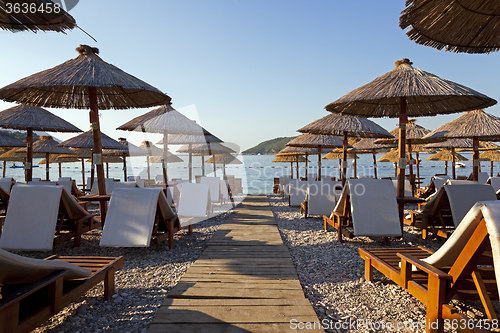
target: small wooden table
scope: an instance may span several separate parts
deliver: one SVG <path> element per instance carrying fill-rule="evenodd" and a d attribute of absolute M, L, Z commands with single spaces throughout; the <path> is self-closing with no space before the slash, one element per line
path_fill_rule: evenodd
<path fill-rule="evenodd" d="M 108 194 L 101 195 L 95 194 L 91 194 L 84 196 L 78 197 L 78 200 L 86 202 L 97 201 L 99 202 L 100 212 L 101 221 L 104 226 L 104 224 L 107 212 L 107 202 L 110 201 L 111 197 L 111 193 L 106 193 Z"/>
<path fill-rule="evenodd" d="M 397 197 L 398 209 L 399 214 L 401 231 L 401 232 L 403 236 L 403 232 L 404 212 L 404 205 L 407 204 L 411 203 L 416 204 L 425 202 L 425 199 L 416 197 Z"/>

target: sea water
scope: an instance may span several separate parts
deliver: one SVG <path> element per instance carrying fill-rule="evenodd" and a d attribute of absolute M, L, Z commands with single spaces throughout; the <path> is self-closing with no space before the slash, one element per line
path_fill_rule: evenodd
<path fill-rule="evenodd" d="M 290 174 L 290 163 L 272 163 L 275 155 L 239 155 L 238 159 L 244 164 L 234 165 L 226 165 L 226 174 L 243 179 L 243 188 L 245 193 L 253 194 L 260 193 L 271 193 L 274 177 Z M 428 184 L 431 176 L 444 173 L 445 167 L 445 162 L 439 161 L 430 161 L 424 160 L 432 154 L 420 152 L 419 157 L 421 161 L 420 170 L 420 177 L 424 177 L 423 184 Z M 148 179 L 146 157 L 132 157 L 127 159 L 127 176 L 139 176 L 144 179 Z M 179 155 L 185 162 L 168 164 L 168 179 L 177 178 L 188 179 L 188 155 Z M 62 163 L 62 177 L 71 177 L 76 180 L 78 184 L 82 184 L 81 162 Z M 373 160 L 371 154 L 360 154 L 357 163 L 357 175 L 373 175 Z M 339 177 L 339 169 L 338 160 L 322 160 L 322 175 Z M 387 163 L 377 162 L 378 177 L 394 177 L 395 171 L 393 163 Z M 20 165 L 20 163 L 7 162 L 6 176 L 14 178 L 19 181 L 24 181 L 24 170 L 20 168 L 9 168 L 12 164 Z M 123 163 L 109 164 L 109 177 L 124 180 Z M 192 159 L 193 163 L 193 177 L 202 174 L 201 157 L 195 155 Z M 472 161 L 465 161 L 466 168 L 456 168 L 456 176 L 468 176 L 472 171 Z M 150 163 L 150 176 L 153 180 L 156 175 L 162 175 L 161 163 Z M 309 156 L 308 173 L 317 173 L 317 155 Z M 50 180 L 57 180 L 59 176 L 58 164 L 50 164 Z M 45 165 L 33 169 L 33 177 L 45 178 Z M 205 175 L 214 176 L 213 164 L 205 163 Z M 481 162 L 481 170 L 490 173 L 490 162 Z M 90 177 L 91 164 L 85 161 L 85 176 Z M 305 163 L 299 163 L 299 176 L 303 177 L 305 173 Z M 349 160 L 348 176 L 351 177 L 355 174 L 352 165 L 353 160 Z M 222 165 L 217 165 L 216 176 L 223 177 Z M 500 171 L 500 163 L 495 163 L 494 168 L 494 176 Z M 472 158 L 472 152 L 460 152 L 463 156 L 469 159 Z M 448 162 L 448 175 L 452 174 L 451 162 Z M 33 165 L 37 165 L 41 159 L 35 157 Z M 295 163 L 292 177 L 296 178 Z M 377 154 L 378 159 L 384 154 Z M 416 174 L 415 166 L 412 173 Z M 409 171 L 408 165 L 406 171 L 407 175 Z M 205 155 L 205 160 L 209 158 Z"/>

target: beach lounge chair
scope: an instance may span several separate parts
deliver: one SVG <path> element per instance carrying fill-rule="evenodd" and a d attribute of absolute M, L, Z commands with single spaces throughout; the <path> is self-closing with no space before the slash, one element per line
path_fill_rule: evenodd
<path fill-rule="evenodd" d="M 114 179 L 115 178 L 105 178 L 105 183 L 106 191 L 107 193 L 112 193 L 113 183 L 115 182 Z M 98 177 L 94 178 L 94 183 L 92 184 L 90 193 L 92 194 L 96 194 L 98 193 L 98 189 L 97 178 Z M 90 184 L 90 179 L 89 182 Z M 111 192 L 110 191 L 111 188 Z"/>
<path fill-rule="evenodd" d="M 413 196 L 412 191 L 412 187 L 410 181 L 407 179 L 405 179 L 404 186 L 404 196 L 407 197 L 411 197 Z M 396 179 L 391 179 L 394 187 L 395 193 L 397 193 L 398 185 L 397 186 L 398 180 Z"/>
<path fill-rule="evenodd" d="M 12 178 L 1 178 L 0 181 L 0 187 L 4 189 L 6 191 L 4 192 L 10 193 L 12 186 L 17 182 Z"/>
<path fill-rule="evenodd" d="M 243 182 L 242 178 L 234 178 L 234 193 L 232 190 L 232 193 L 237 194 L 242 194 L 243 192 Z"/>
<path fill-rule="evenodd" d="M 70 192 L 73 196 L 78 197 L 85 195 L 77 186 L 75 181 L 70 179 L 68 180 L 61 180 L 61 179 L 56 182 L 56 185 L 60 185 L 64 187 L 69 194 Z"/>
<path fill-rule="evenodd" d="M 10 198 L 10 193 L 7 192 L 3 189 L 5 188 L 0 187 L 0 209 L 4 209 L 7 210 Z M 0 233 L 1 231 L 1 221 L 0 223 Z"/>
<path fill-rule="evenodd" d="M 222 180 L 221 178 L 219 187 L 220 191 L 221 199 L 222 199 L 224 203 L 230 199 L 229 185 L 227 180 Z"/>
<path fill-rule="evenodd" d="M 290 180 L 289 183 L 289 195 L 288 200 L 289 206 L 297 207 L 301 205 L 304 201 L 306 197 L 307 189 L 309 181 Z"/>
<path fill-rule="evenodd" d="M 90 230 L 100 227 L 102 224 L 94 219 L 94 215 L 89 213 L 79 205 L 75 198 L 61 186 L 16 185 L 12 190 L 0 242 L 0 248 L 11 250 L 37 250 L 44 251 L 51 250 L 54 244 L 74 238 L 73 246 L 79 246 L 81 242 L 81 235 Z"/>
<path fill-rule="evenodd" d="M 115 189 L 111 198 L 107 215 L 100 242 L 100 246 L 115 247 L 149 247 L 151 240 L 155 245 L 168 239 L 168 245 L 170 249 L 173 247 L 173 238 L 174 234 L 184 227 L 192 224 L 192 219 L 180 219 L 171 209 L 161 188 L 148 189 L 138 188 L 121 188 Z"/>
<path fill-rule="evenodd" d="M 211 211 L 210 188 L 208 184 L 200 183 L 201 184 L 193 183 L 182 183 L 180 186 L 180 196 L 177 210 L 177 214 L 182 217 L 195 217 L 197 222 L 203 220 L 209 217 Z"/>
<path fill-rule="evenodd" d="M 423 198 L 427 198 L 434 194 L 435 193 L 439 192 L 440 188 L 450 179 L 450 177 L 446 175 L 444 176 L 436 176 L 432 177 L 429 186 L 425 191 L 420 193 L 420 197 Z"/>
<path fill-rule="evenodd" d="M 283 198 L 283 192 L 285 183 L 285 179 L 289 179 L 292 177 L 289 175 L 283 175 L 279 177 L 280 185 L 279 187 L 280 191 L 279 193 L 281 193 Z"/>
<path fill-rule="evenodd" d="M 127 179 L 127 181 L 132 181 L 134 182 L 140 179 L 140 176 L 128 176 Z"/>
<path fill-rule="evenodd" d="M 496 193 L 497 192 L 500 190 L 500 177 L 490 177 L 487 182 L 487 184 L 491 185 Z"/>
<path fill-rule="evenodd" d="M 124 257 L 61 257 L 53 256 L 43 260 L 23 257 L 0 249 L 0 283 L 1 287 L 0 298 L 0 333 L 11 333 L 30 332 L 51 317 L 82 296 L 93 287 L 102 281 L 104 282 L 104 299 L 108 300 L 114 293 L 115 271 L 124 265 Z"/>
<path fill-rule="evenodd" d="M 218 177 L 201 177 L 200 182 L 202 184 L 208 184 L 210 188 L 210 199 L 212 203 L 219 203 L 221 202 L 220 191 L 220 178 Z"/>
<path fill-rule="evenodd" d="M 347 181 L 340 198 L 330 216 L 323 216 L 325 230 L 328 230 L 328 224 L 332 225 L 337 231 L 338 235 L 338 239 L 341 243 L 343 234 L 350 239 L 356 236 L 383 237 L 386 242 L 386 237 L 395 236 L 402 236 L 401 232 L 398 209 L 395 191 L 391 181 L 380 179 L 351 179 Z M 347 228 L 353 228 L 353 231 L 348 230 Z"/>
<path fill-rule="evenodd" d="M 496 200 L 496 194 L 491 185 L 475 184 L 465 180 L 466 184 L 456 185 L 444 185 L 436 195 L 428 201 L 426 205 L 419 211 L 410 211 L 411 215 L 411 225 L 416 227 L 422 229 L 422 238 L 426 239 L 431 232 L 439 236 L 446 238 L 453 232 L 470 208 L 478 201 L 485 201 Z"/>
<path fill-rule="evenodd" d="M 373 282 L 373 267 L 379 271 L 421 301 L 427 308 L 426 323 L 440 323 L 436 330 L 428 326 L 425 332 L 443 332 L 443 319 L 449 319 L 458 322 L 471 319 L 448 303 L 453 299 L 469 300 L 474 299 L 480 299 L 490 322 L 497 317 L 491 303 L 491 299 L 498 299 L 499 295 L 500 271 L 500 246 L 499 242 L 500 216 L 500 201 L 487 201 L 476 203 L 463 218 L 456 230 L 436 253 L 422 247 L 398 248 L 383 248 L 359 249 L 359 254 L 365 261 L 365 279 Z"/>
<path fill-rule="evenodd" d="M 486 172 L 478 172 L 478 183 L 481 184 L 486 184 L 489 178 L 489 174 Z M 473 173 L 471 173 L 467 179 L 470 180 L 474 179 L 473 178 Z"/>
<path fill-rule="evenodd" d="M 163 175 L 157 175 L 155 176 L 156 184 L 163 184 L 164 182 Z"/>
<path fill-rule="evenodd" d="M 301 214 L 303 211 L 305 219 L 310 215 L 327 215 L 331 213 L 340 197 L 342 192 L 342 181 L 308 181 L 308 186 L 305 200 L 301 205 Z"/>
<path fill-rule="evenodd" d="M 275 177 L 273 183 L 273 194 L 278 194 L 279 192 L 279 177 Z"/>

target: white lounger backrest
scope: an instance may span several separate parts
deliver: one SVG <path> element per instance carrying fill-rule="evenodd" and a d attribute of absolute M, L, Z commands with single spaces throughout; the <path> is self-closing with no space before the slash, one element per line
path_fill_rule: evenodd
<path fill-rule="evenodd" d="M 56 184 L 59 185 L 63 186 L 68 193 L 72 193 L 73 181 L 74 180 L 58 180 Z"/>
<path fill-rule="evenodd" d="M 201 177 L 200 183 L 204 184 L 208 184 L 210 188 L 210 193 L 211 203 L 215 203 L 220 201 L 220 178 L 218 177 Z"/>
<path fill-rule="evenodd" d="M 496 193 L 490 185 L 482 184 L 473 184 L 467 185 L 445 185 L 443 186 L 447 194 L 450 204 L 454 224 L 456 228 L 467 213 L 474 205 L 477 201 L 487 201 L 496 200 Z"/>
<path fill-rule="evenodd" d="M 308 183 L 308 181 L 289 180 L 289 184 L 290 206 L 300 206 L 301 203 L 305 200 L 307 191 Z"/>
<path fill-rule="evenodd" d="M 407 179 L 405 179 L 404 188 L 404 196 L 406 197 L 410 197 L 414 196 L 412 194 L 411 184 L 409 180 Z M 398 180 L 396 179 L 397 180 L 392 179 L 392 181 L 394 188 L 396 194 L 397 192 Z"/>
<path fill-rule="evenodd" d="M 481 184 L 486 184 L 486 182 L 487 182 L 489 178 L 489 174 L 486 172 L 479 172 L 478 175 L 478 183 Z"/>
<path fill-rule="evenodd" d="M 63 187 L 59 186 L 17 185 L 12 190 L 3 230 L 0 239 L 0 248 L 14 250 L 30 250 L 47 251 L 52 249 L 54 239 L 55 231 Z"/>
<path fill-rule="evenodd" d="M 438 192 L 442 186 L 446 183 L 449 178 L 450 180 L 450 177 L 448 176 L 434 176 L 432 180 L 435 186 L 436 192 Z"/>
<path fill-rule="evenodd" d="M 393 184 L 389 180 L 371 179 L 351 179 L 347 182 L 350 196 L 352 218 L 354 230 L 354 234 L 360 236 L 401 236 L 401 230 L 396 195 Z"/>
<path fill-rule="evenodd" d="M 229 200 L 229 193 L 228 189 L 229 185 L 229 181 L 227 180 L 222 180 L 221 178 L 220 183 L 220 185 L 219 186 L 221 195 L 224 200 Z"/>
<path fill-rule="evenodd" d="M 280 183 L 279 182 L 280 188 L 280 190 L 282 190 L 284 185 L 285 179 L 289 179 L 292 177 L 289 175 L 283 175 L 279 177 Z"/>
<path fill-rule="evenodd" d="M 35 282 L 55 271 L 62 270 L 68 270 L 64 275 L 64 279 L 70 279 L 83 278 L 91 275 L 93 271 L 65 261 L 53 260 L 47 260 L 30 258 L 14 254 L 0 249 L 0 285 L 16 284 L 21 283 L 28 283 Z"/>
<path fill-rule="evenodd" d="M 105 178 L 105 181 L 106 193 L 112 193 L 114 178 Z M 94 178 L 94 182 L 91 188 L 91 194 L 97 194 L 98 192 L 97 176 Z"/>
<path fill-rule="evenodd" d="M 180 186 L 180 195 L 177 213 L 179 216 L 194 217 L 198 217 L 203 218 L 208 217 L 210 204 L 210 188 L 208 184 L 204 183 L 181 183 Z"/>
<path fill-rule="evenodd" d="M 137 186 L 136 182 L 135 181 L 125 182 L 117 182 L 113 181 L 106 184 L 106 192 L 109 193 L 113 193 L 115 189 L 124 188 L 136 188 Z"/>
<path fill-rule="evenodd" d="M 145 247 L 149 246 L 154 225 L 159 196 L 163 189 L 159 188 L 116 188 L 112 194 L 107 215 L 100 242 L 100 246 L 119 247 Z"/>
<path fill-rule="evenodd" d="M 488 181 L 495 191 L 496 193 L 499 189 L 500 191 L 500 177 L 490 177 Z M 0 185 L 1 187 L 1 182 Z"/>
<path fill-rule="evenodd" d="M 329 215 L 334 208 L 341 195 L 342 191 L 342 181 L 312 181 L 308 183 L 307 197 L 308 203 L 308 215 Z"/>
<path fill-rule="evenodd" d="M 58 181 L 69 181 L 73 179 L 70 177 L 60 177 L 59 176 Z"/>
<path fill-rule="evenodd" d="M 12 186 L 14 185 L 15 181 L 13 178 L 1 178 L 0 181 L 0 187 L 8 193 L 12 192 L 11 191 Z"/>
<path fill-rule="evenodd" d="M 155 178 L 156 183 L 163 183 L 163 175 L 156 175 Z"/>

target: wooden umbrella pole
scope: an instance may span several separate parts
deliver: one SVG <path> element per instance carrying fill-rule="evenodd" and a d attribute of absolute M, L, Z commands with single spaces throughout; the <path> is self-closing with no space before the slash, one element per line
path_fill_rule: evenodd
<path fill-rule="evenodd" d="M 290 167 L 291 171 L 291 179 L 293 179 L 293 162 L 289 162 L 291 163 L 291 169 Z"/>
<path fill-rule="evenodd" d="M 305 161 L 305 179 L 308 180 L 308 154 L 306 151 L 305 156 L 306 160 Z"/>
<path fill-rule="evenodd" d="M 7 177 L 6 176 L 6 160 L 4 160 L 3 163 L 3 178 Z"/>
<path fill-rule="evenodd" d="M 148 182 L 150 179 L 150 166 L 149 155 L 147 155 L 147 170 Z"/>
<path fill-rule="evenodd" d="M 28 127 L 27 132 L 26 142 L 27 146 L 27 157 L 25 165 L 25 181 L 27 182 L 32 180 L 32 162 L 33 152 L 32 148 L 33 140 L 33 129 Z"/>
<path fill-rule="evenodd" d="M 416 152 L 416 186 L 419 190 L 420 186 L 420 174 L 419 170 L 420 166 L 419 157 L 419 152 Z"/>
<path fill-rule="evenodd" d="M 491 165 L 490 163 L 491 168 L 490 171 L 490 176 L 493 177 L 493 161 L 490 161 Z"/>
<path fill-rule="evenodd" d="M 168 180 L 167 167 L 167 162 L 168 142 L 168 133 L 166 132 L 164 132 L 163 139 L 163 148 L 162 161 L 161 159 L 162 164 L 163 180 L 164 184 L 166 184 Z"/>
<path fill-rule="evenodd" d="M 89 185 L 90 190 L 94 184 L 95 172 L 94 157 L 94 153 L 92 150 L 91 157 L 91 181 Z"/>
<path fill-rule="evenodd" d="M 212 156 L 213 160 L 214 176 L 215 177 L 217 177 L 216 170 L 216 154 L 213 154 Z"/>
<path fill-rule="evenodd" d="M 296 177 L 298 181 L 300 179 L 299 174 L 299 164 L 298 159 L 299 161 L 299 155 L 296 155 Z"/>
<path fill-rule="evenodd" d="M 321 180 L 321 146 L 318 146 L 318 180 Z"/>
<path fill-rule="evenodd" d="M 479 158 L 479 147 L 478 149 L 479 144 L 479 140 L 477 136 L 474 136 L 473 139 L 473 181 L 478 181 L 479 163 L 480 163 Z"/>
<path fill-rule="evenodd" d="M 378 178 L 377 171 L 376 153 L 376 150 L 374 149 L 372 149 L 373 162 L 374 170 L 374 178 L 376 179 Z"/>
<path fill-rule="evenodd" d="M 446 176 L 448 173 L 448 161 L 445 161 L 445 172 L 444 172 Z"/>
<path fill-rule="evenodd" d="M 452 156 L 452 178 L 455 179 L 456 179 L 456 170 L 455 165 L 456 161 L 455 160 L 455 148 L 453 147 L 451 148 Z"/>
<path fill-rule="evenodd" d="M 62 177 L 62 163 L 60 162 L 58 163 L 59 171 L 59 177 Z"/>
<path fill-rule="evenodd" d="M 223 180 L 226 176 L 226 165 L 223 161 Z"/>
<path fill-rule="evenodd" d="M 127 180 L 127 174 L 126 157 L 126 153 L 124 153 L 122 154 L 123 160 L 123 164 L 124 178 L 124 182 L 128 181 Z"/>
<path fill-rule="evenodd" d="M 106 162 L 106 177 L 109 178 L 109 164 L 110 163 Z"/>
<path fill-rule="evenodd" d="M 50 171 L 49 156 L 50 154 L 46 152 L 45 154 L 46 166 L 46 181 L 49 181 L 50 179 Z"/>
<path fill-rule="evenodd" d="M 400 122 L 399 131 L 399 137 L 398 148 L 399 152 L 398 171 L 398 190 L 396 194 L 398 198 L 404 198 L 405 169 L 406 167 L 406 154 L 405 150 L 406 142 L 406 125 L 408 121 L 407 112 L 407 108 L 406 97 L 400 97 L 400 111 L 399 118 Z M 404 204 L 403 202 L 399 201 L 398 204 L 398 209 L 400 221 L 401 235 L 403 235 Z"/>
<path fill-rule="evenodd" d="M 342 178 L 342 169 L 341 160 L 339 157 L 339 175 L 338 179 L 341 180 Z"/>
<path fill-rule="evenodd" d="M 93 161 L 96 166 L 98 187 L 98 195 L 105 195 L 106 193 L 105 181 L 103 164 L 102 159 L 102 151 L 101 134 L 100 130 L 98 110 L 97 99 L 97 94 L 96 87 L 88 87 L 89 95 L 90 109 L 90 121 L 92 125 L 92 130 L 94 142 L 94 157 Z M 101 207 L 101 213 L 102 215 L 104 205 L 100 205 Z M 104 216 L 105 214 L 106 207 L 104 208 Z"/>
<path fill-rule="evenodd" d="M 85 170 L 84 158 L 81 159 L 82 167 L 82 179 L 83 189 L 87 188 L 86 187 Z"/>
<path fill-rule="evenodd" d="M 411 139 L 408 139 L 407 142 L 408 142 L 409 168 L 410 182 L 411 184 L 412 196 L 416 195 L 415 194 L 415 180 L 413 176 L 413 169 L 412 152 Z"/>
<path fill-rule="evenodd" d="M 342 186 L 345 186 L 347 175 L 347 152 L 348 142 L 347 133 L 345 130 L 343 133 L 343 149 L 342 168 Z"/>
<path fill-rule="evenodd" d="M 205 177 L 205 167 L 204 154 L 205 153 L 201 152 L 201 162 L 202 176 Z"/>

